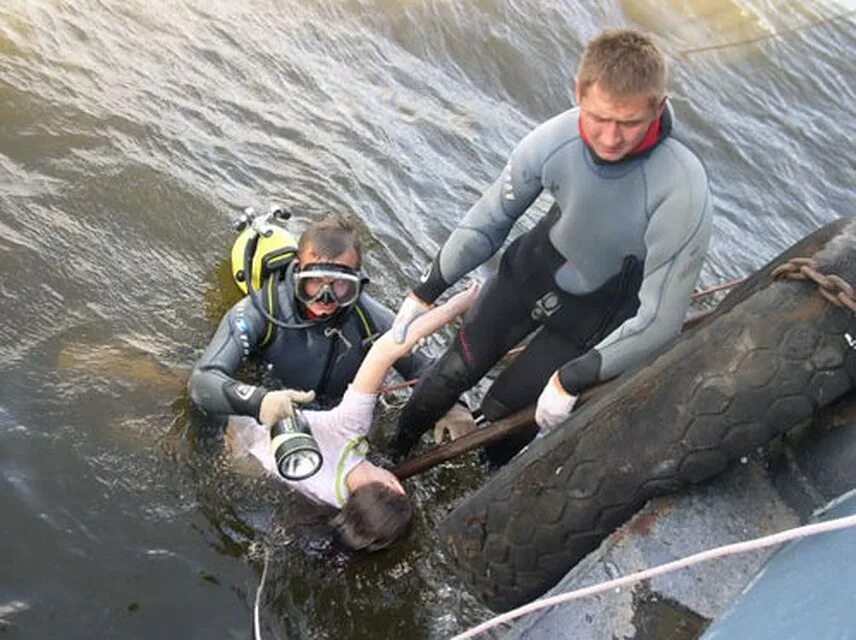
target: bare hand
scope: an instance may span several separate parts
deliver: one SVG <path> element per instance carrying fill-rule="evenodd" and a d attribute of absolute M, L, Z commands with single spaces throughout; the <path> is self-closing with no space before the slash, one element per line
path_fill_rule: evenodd
<path fill-rule="evenodd" d="M 439 419 L 435 425 L 434 432 L 434 440 L 437 445 L 442 444 L 445 440 L 453 441 L 475 430 L 476 424 L 472 414 L 465 408 L 459 404 L 455 404 L 443 417 Z"/>

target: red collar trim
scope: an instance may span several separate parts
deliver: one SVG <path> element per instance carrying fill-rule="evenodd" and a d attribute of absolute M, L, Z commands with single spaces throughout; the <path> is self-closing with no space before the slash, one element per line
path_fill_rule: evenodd
<path fill-rule="evenodd" d="M 629 155 L 639 154 L 653 147 L 658 142 L 660 135 L 661 118 L 657 117 L 651 124 L 642 140 L 631 151 Z"/>

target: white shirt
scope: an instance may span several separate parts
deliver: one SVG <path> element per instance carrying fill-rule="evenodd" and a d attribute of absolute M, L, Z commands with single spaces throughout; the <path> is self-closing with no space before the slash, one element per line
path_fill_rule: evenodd
<path fill-rule="evenodd" d="M 237 439 L 245 445 L 249 453 L 258 459 L 267 471 L 299 492 L 319 502 L 326 503 L 338 508 L 343 507 L 349 496 L 346 481 L 347 475 L 355 466 L 364 460 L 369 448 L 365 437 L 370 429 L 377 395 L 358 392 L 349 387 L 339 405 L 328 411 L 307 411 L 303 412 L 321 452 L 323 460 L 320 470 L 309 478 L 299 481 L 285 481 L 277 472 L 272 450 L 269 429 L 250 418 L 232 418 L 230 422 L 234 428 Z"/>

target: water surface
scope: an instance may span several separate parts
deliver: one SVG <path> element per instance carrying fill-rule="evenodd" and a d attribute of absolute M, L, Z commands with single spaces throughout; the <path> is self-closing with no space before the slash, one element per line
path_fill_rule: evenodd
<path fill-rule="evenodd" d="M 7 0 L 0 8 L 0 404 L 0 497 L 5 533 L 0 539 L 0 629 L 5 637 L 251 638 L 252 610 L 265 548 L 272 554 L 261 610 L 263 637 L 446 637 L 490 615 L 449 575 L 437 548 L 434 526 L 484 475 L 472 457 L 408 483 L 419 513 L 415 536 L 389 553 L 345 563 L 319 540 L 275 487 L 238 476 L 218 455 L 218 439 L 197 425 L 184 390 L 185 378 L 222 314 L 235 299 L 225 264 L 232 235 L 229 221 L 245 206 L 283 202 L 295 213 L 295 230 L 327 213 L 341 213 L 361 224 L 374 295 L 394 306 L 469 206 L 497 175 L 512 147 L 531 127 L 569 106 L 570 80 L 584 42 L 601 28 L 628 24 L 655 32 L 669 54 L 674 72 L 671 93 L 683 136 L 706 161 L 715 198 L 715 229 L 701 286 L 747 274 L 815 227 L 852 212 L 854 189 L 854 3 L 850 1 L 670 0 L 587 2 L 532 0 L 259 0 L 252 2 Z M 519 226 L 528 229 L 546 205 L 543 201 Z"/>

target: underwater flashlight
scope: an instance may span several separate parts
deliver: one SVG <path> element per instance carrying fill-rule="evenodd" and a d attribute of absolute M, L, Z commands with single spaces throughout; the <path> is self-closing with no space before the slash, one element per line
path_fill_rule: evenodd
<path fill-rule="evenodd" d="M 275 423 L 270 432 L 272 449 L 277 469 L 280 475 L 286 480 L 295 481 L 303 480 L 315 474 L 322 466 L 323 458 L 317 443 L 312 436 L 308 423 L 299 411 L 295 411 L 293 416 L 289 416 Z"/>

